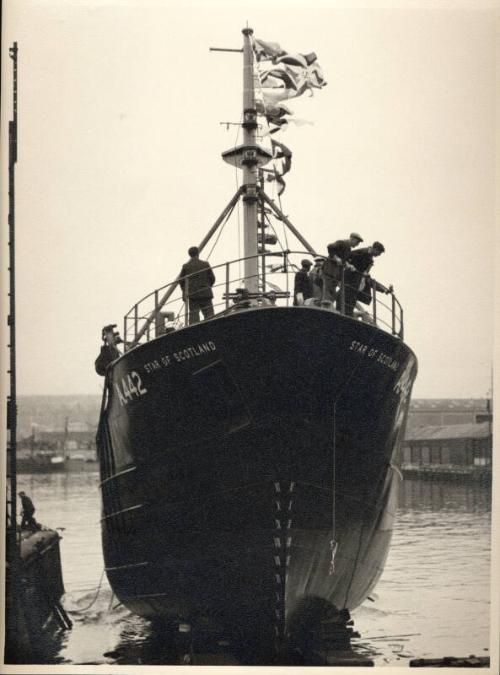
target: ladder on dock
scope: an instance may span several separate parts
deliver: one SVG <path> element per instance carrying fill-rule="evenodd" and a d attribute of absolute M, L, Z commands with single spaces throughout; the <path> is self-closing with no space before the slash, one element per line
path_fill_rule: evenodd
<path fill-rule="evenodd" d="M 5 597 L 6 641 L 5 648 L 7 656 L 9 652 L 9 630 L 16 614 L 16 601 L 21 602 L 24 592 L 20 577 L 22 565 L 20 549 L 20 531 L 17 527 L 17 477 L 16 462 L 17 440 L 17 403 L 16 380 L 16 317 L 15 294 L 15 167 L 17 159 L 17 61 L 18 49 L 16 41 L 9 49 L 9 55 L 13 62 L 13 119 L 9 121 L 8 178 L 8 240 L 9 254 L 8 258 L 9 286 L 9 312 L 7 320 L 9 329 L 9 371 L 9 386 L 7 398 L 6 493 L 6 591 Z"/>
<path fill-rule="evenodd" d="M 8 191 L 9 207 L 8 217 L 9 275 L 9 312 L 8 316 L 9 336 L 9 391 L 7 397 L 7 446 L 6 450 L 7 464 L 6 518 L 7 556 L 9 564 L 16 564 L 16 560 L 19 556 L 19 550 L 20 540 L 17 528 L 17 480 L 16 461 L 17 439 L 17 404 L 16 381 L 16 318 L 15 295 L 15 166 L 17 159 L 17 87 L 18 77 L 17 60 L 18 50 L 16 41 L 9 50 L 9 55 L 13 61 L 13 119 L 9 121 Z"/>

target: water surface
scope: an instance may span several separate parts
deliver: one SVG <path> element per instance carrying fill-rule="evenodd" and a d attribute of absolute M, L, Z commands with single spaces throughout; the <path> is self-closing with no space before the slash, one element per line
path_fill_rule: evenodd
<path fill-rule="evenodd" d="M 384 573 L 375 591 L 374 602 L 367 601 L 353 613 L 355 628 L 362 635 L 352 643 L 356 651 L 373 659 L 377 666 L 407 665 L 409 658 L 456 656 L 487 656 L 489 652 L 489 587 L 491 490 L 478 486 L 404 480 L 401 487 L 398 514 L 393 540 Z M 36 516 L 39 521 L 53 528 L 62 527 L 61 553 L 66 594 L 62 602 L 74 621 L 73 629 L 59 636 L 47 654 L 47 662 L 79 664 L 158 664 L 177 663 L 164 636 L 153 629 L 148 621 L 132 615 L 118 603 L 105 579 L 100 537 L 100 499 L 97 473 L 70 473 L 66 474 L 19 475 L 18 490 L 25 490 L 33 499 L 37 508 Z"/>

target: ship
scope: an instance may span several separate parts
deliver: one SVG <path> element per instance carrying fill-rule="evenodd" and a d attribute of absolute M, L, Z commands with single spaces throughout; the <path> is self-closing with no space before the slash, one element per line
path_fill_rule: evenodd
<path fill-rule="evenodd" d="M 265 122 L 280 125 L 275 86 L 287 97 L 291 76 L 306 72 L 303 89 L 323 85 L 315 54 L 293 56 L 276 46 L 256 39 L 251 28 L 244 28 L 241 52 L 243 57 L 242 144 L 222 154 L 224 160 L 242 171 L 241 185 L 198 247 L 201 253 L 241 199 L 244 218 L 244 257 L 214 265 L 214 316 L 193 323 L 185 298 L 191 275 L 173 280 L 136 303 L 124 318 L 123 338 L 112 324 L 106 327 L 96 369 L 105 378 L 97 437 L 102 501 L 102 540 L 107 578 L 116 596 L 131 612 L 177 630 L 180 624 L 209 628 L 235 646 L 242 663 L 276 663 L 276 655 L 300 648 L 324 624 L 347 624 L 351 612 L 369 597 L 382 572 L 389 549 L 401 476 L 395 461 L 404 433 L 412 387 L 417 371 L 417 359 L 404 340 L 403 310 L 394 292 L 365 274 L 371 293 L 366 308 L 347 312 L 345 298 L 349 288 L 342 268 L 336 303 L 323 298 L 293 304 L 292 289 L 299 259 L 318 257 L 316 252 L 265 189 L 280 184 L 278 171 L 264 168 L 273 162 L 273 152 L 262 143 Z M 276 219 L 299 241 L 299 249 L 268 250 L 276 239 L 270 230 Z M 272 90 L 267 102 L 261 91 Z"/>

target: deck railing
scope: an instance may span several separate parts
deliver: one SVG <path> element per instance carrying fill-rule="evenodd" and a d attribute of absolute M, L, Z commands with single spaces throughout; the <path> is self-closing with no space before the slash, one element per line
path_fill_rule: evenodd
<path fill-rule="evenodd" d="M 214 314 L 218 316 L 245 308 L 263 306 L 292 306 L 294 298 L 294 280 L 296 272 L 301 268 L 300 259 L 313 258 L 310 253 L 303 251 L 281 251 L 283 252 L 262 253 L 257 256 L 261 261 L 258 283 L 259 289 L 258 293 L 248 293 L 244 288 L 245 277 L 243 271 L 245 257 L 212 266 L 216 279 L 212 289 Z M 189 324 L 189 303 L 184 300 L 189 291 L 189 280 L 199 273 L 195 272 L 184 277 L 180 277 L 148 294 L 133 305 L 124 318 L 124 342 L 126 350 L 160 335 L 185 327 Z M 369 284 L 371 292 L 371 303 L 363 305 L 358 301 L 351 316 L 355 319 L 370 323 L 402 339 L 404 335 L 403 310 L 391 287 L 386 287 L 367 275 L 362 275 L 365 279 L 365 294 Z M 341 278 L 334 302 L 322 291 L 321 297 L 310 299 L 305 304 L 319 306 L 326 310 L 346 314 L 346 291 L 351 287 L 344 281 L 345 265 L 341 270 Z M 180 284 L 184 280 L 184 294 Z"/>

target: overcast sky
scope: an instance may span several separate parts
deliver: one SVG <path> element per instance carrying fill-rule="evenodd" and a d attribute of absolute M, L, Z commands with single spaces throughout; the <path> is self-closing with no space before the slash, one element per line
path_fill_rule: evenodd
<path fill-rule="evenodd" d="M 200 241 L 235 191 L 235 171 L 221 160 L 219 153 L 235 145 L 236 127 L 225 128 L 219 122 L 240 120 L 242 55 L 209 53 L 209 46 L 240 48 L 247 20 L 258 38 L 279 42 L 288 52 L 316 52 L 328 84 L 323 90 L 289 103 L 296 116 L 314 123 L 290 127 L 280 139 L 293 150 L 293 166 L 283 198 L 284 211 L 319 252 L 331 241 L 358 229 L 367 242 L 382 240 L 387 252 L 376 261 L 374 276 L 393 285 L 405 311 L 406 339 L 419 358 L 419 375 L 413 392 L 416 397 L 483 397 L 490 387 L 493 341 L 494 92 L 494 18 L 488 2 L 399 3 L 399 9 L 345 9 L 323 2 L 301 10 L 296 3 L 266 2 L 258 10 L 210 3 L 47 1 L 4 2 L 3 53 L 3 124 L 10 114 L 10 62 L 5 53 L 14 39 L 19 44 L 19 139 L 17 168 L 17 267 L 18 393 L 23 394 L 100 393 L 102 384 L 92 365 L 100 346 L 100 329 L 105 323 L 119 322 L 135 301 L 177 275 L 189 246 Z M 211 261 L 220 262 L 232 254 L 237 243 L 237 220 L 227 226 Z M 2 132 L 2 174 L 6 176 L 5 125 Z"/>

